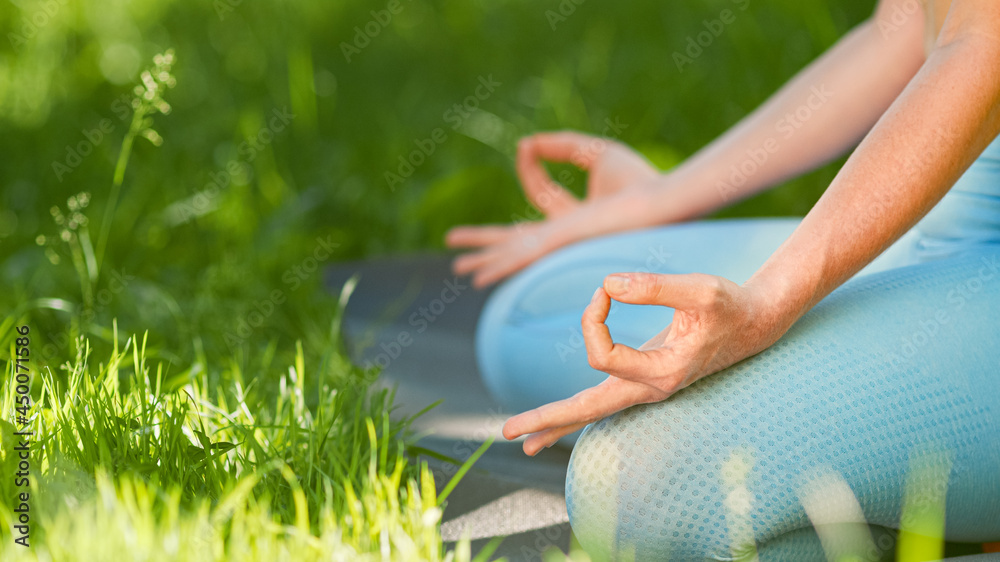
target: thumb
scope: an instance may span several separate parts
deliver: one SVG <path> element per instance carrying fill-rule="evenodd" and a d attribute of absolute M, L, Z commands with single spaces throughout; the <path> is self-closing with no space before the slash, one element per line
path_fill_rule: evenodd
<path fill-rule="evenodd" d="M 567 213 L 579 205 L 579 200 L 568 190 L 563 186 L 552 180 L 542 164 L 542 160 L 548 157 L 563 155 L 550 151 L 548 137 L 540 135 L 533 137 L 527 137 L 518 144 L 516 167 L 524 191 L 530 202 L 547 216 L 552 217 Z M 555 161 L 561 161 L 561 158 L 551 158 Z"/>
<path fill-rule="evenodd" d="M 712 284 L 708 281 L 712 276 L 693 274 L 660 274 L 633 272 L 629 273 L 617 273 L 607 276 L 604 281 L 604 288 L 610 297 L 620 302 L 632 304 L 644 304 L 666 306 L 674 308 L 686 308 L 701 301 L 706 292 L 711 290 Z"/>

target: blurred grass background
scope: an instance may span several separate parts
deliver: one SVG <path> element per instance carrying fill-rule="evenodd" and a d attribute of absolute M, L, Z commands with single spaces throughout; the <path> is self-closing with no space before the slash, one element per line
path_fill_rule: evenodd
<path fill-rule="evenodd" d="M 174 110 L 154 125 L 165 141 L 158 149 L 140 139 L 135 148 L 115 220 L 107 261 L 137 280 L 94 318 L 106 326 L 117 315 L 125 332 L 159 325 L 176 355 L 191 357 L 194 333 L 219 332 L 241 314 L 247 298 L 260 298 L 282 284 L 280 275 L 310 255 L 318 237 L 337 241 L 331 261 L 442 247 L 442 234 L 454 224 L 509 221 L 528 212 L 512 168 L 515 138 L 540 130 L 570 128 L 600 134 L 608 119 L 626 126 L 619 136 L 664 168 L 679 162 L 734 123 L 873 9 L 872 0 L 829 2 L 702 0 L 615 3 L 499 0 L 460 2 L 398 0 L 390 21 L 383 24 L 389 1 L 354 2 L 47 0 L 19 0 L 0 3 L 0 186 L 0 256 L 5 305 L 13 307 L 34 297 L 74 297 L 74 281 L 53 272 L 35 238 L 56 232 L 48 209 L 80 191 L 90 191 L 95 222 L 107 199 L 112 171 L 127 124 L 121 101 L 153 54 L 174 48 L 177 86 L 166 95 Z M 840 165 L 836 163 L 724 212 L 728 216 L 804 214 Z M 736 17 L 692 64 L 679 71 L 671 58 L 726 8 Z M 391 190 L 385 176 L 438 127 L 448 135 L 408 178 Z M 56 170 L 105 118 L 113 129 L 69 172 Z M 446 112 L 475 92 L 481 77 L 501 83 L 465 119 Z M 261 138 L 251 160 L 240 144 L 265 130 L 275 110 L 295 114 L 287 128 Z M 234 160 L 241 170 L 206 208 L 196 198 Z M 255 335 L 264 340 L 298 331 L 281 312 Z M 313 301 L 315 292 L 299 288 L 297 301 Z"/>
<path fill-rule="evenodd" d="M 78 360 L 76 341 L 87 338 L 94 361 L 103 364 L 117 352 L 113 321 L 123 336 L 146 333 L 143 360 L 163 371 L 164 398 L 193 383 L 214 391 L 220 404 L 241 402 L 243 381 L 252 381 L 259 405 L 288 392 L 282 381 L 288 365 L 310 365 L 318 380 L 350 386 L 357 374 L 336 350 L 338 301 L 322 289 L 322 267 L 334 261 L 441 248 L 443 233 L 454 224 L 509 221 L 531 214 L 513 172 L 515 139 L 535 131 L 567 128 L 601 134 L 610 122 L 622 126 L 618 138 L 636 147 L 662 168 L 674 165 L 732 125 L 874 8 L 871 0 L 813 2 L 733 0 L 603 3 L 592 0 L 349 1 L 205 0 L 7 0 L 0 3 L 0 277 L 0 351 L 10 367 L 14 325 L 31 325 L 33 368 L 51 367 L 55 380 L 66 380 Z M 106 218 L 116 161 L 130 122 L 132 89 L 155 54 L 174 49 L 176 86 L 162 94 L 172 110 L 151 123 L 161 146 L 137 138 L 114 213 L 109 242 L 89 297 L 74 257 Z M 841 164 L 836 163 L 725 211 L 724 216 L 804 215 Z M 736 17 L 682 72 L 672 58 L 726 8 Z M 54 206 L 66 217 L 82 213 L 90 235 L 69 234 L 54 221 Z M 399 163 L 430 142 L 435 150 L 408 173 Z M 308 394 L 302 406 L 313 411 L 328 398 Z M 455 110 L 480 88 L 475 111 Z M 102 464 L 115 477 L 127 477 L 128 466 Z M 382 415 L 374 406 L 343 428 L 360 427 L 360 417 Z M 238 464 L 219 465 L 236 477 Z M 37 376 L 31 394 L 43 398 Z M 122 392 L 133 383 L 122 374 Z"/>

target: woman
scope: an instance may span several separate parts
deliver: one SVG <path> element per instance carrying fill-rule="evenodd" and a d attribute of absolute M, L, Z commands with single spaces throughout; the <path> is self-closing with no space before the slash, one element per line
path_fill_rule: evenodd
<path fill-rule="evenodd" d="M 483 287 L 521 270 L 494 293 L 481 320 L 476 342 L 481 368 L 490 388 L 509 408 L 531 409 L 508 420 L 503 431 L 508 440 L 522 436 L 529 456 L 590 424 L 575 446 L 567 478 L 567 500 L 574 531 L 589 552 L 614 558 L 727 559 L 759 550 L 760 559 L 808 560 L 823 554 L 809 519 L 838 523 L 820 512 L 840 501 L 808 491 L 831 474 L 850 487 L 870 527 L 876 557 L 890 551 L 899 522 L 906 475 L 938 472 L 947 482 L 945 537 L 957 541 L 1000 541 L 1000 370 L 995 313 L 1000 302 L 1000 118 L 1000 3 L 993 0 L 880 0 L 875 13 L 730 131 L 665 175 L 622 144 L 568 132 L 534 135 L 519 144 L 517 167 L 527 196 L 547 217 L 541 222 L 511 226 L 459 227 L 447 234 L 449 246 L 479 248 L 455 260 L 454 269 Z M 814 208 L 801 220 L 711 221 L 662 226 L 692 219 L 814 168 L 848 150 L 859 145 Z M 571 161 L 589 172 L 587 197 L 580 202 L 549 179 L 539 161 Z M 582 338 L 574 331 L 582 310 Z"/>

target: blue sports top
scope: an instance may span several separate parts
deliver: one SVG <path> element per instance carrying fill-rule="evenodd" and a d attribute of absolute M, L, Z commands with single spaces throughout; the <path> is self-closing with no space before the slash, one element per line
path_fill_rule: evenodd
<path fill-rule="evenodd" d="M 922 262 L 951 256 L 970 246 L 1000 243 L 1000 136 L 991 143 L 944 197 L 913 229 L 919 237 L 914 247 L 916 261 Z"/>

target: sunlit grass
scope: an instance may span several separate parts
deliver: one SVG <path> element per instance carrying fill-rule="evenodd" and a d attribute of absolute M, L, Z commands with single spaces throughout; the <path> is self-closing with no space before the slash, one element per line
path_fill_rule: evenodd
<path fill-rule="evenodd" d="M 449 129 L 449 141 L 397 191 L 387 189 L 382 174 L 441 122 L 441 112 L 470 94 L 476 75 L 492 72 L 504 85 L 481 107 L 516 135 L 560 127 L 599 132 L 606 117 L 628 123 L 621 140 L 637 145 L 658 165 L 670 166 L 739 119 L 790 75 L 871 10 L 871 0 L 813 4 L 785 1 L 754 7 L 682 75 L 663 63 L 719 6 L 707 1 L 616 4 L 613 19 L 597 4 L 585 3 L 558 30 L 545 26 L 544 8 L 529 2 L 414 3 L 351 65 L 342 60 L 339 45 L 370 19 L 370 5 L 348 2 L 223 2 L 235 8 L 221 18 L 212 2 L 36 2 L 0 3 L 0 27 L 9 41 L 0 46 L 0 118 L 8 129 L 0 175 L 0 271 L 5 287 L 0 335 L 25 322 L 39 333 L 32 353 L 54 370 L 37 374 L 33 388 L 43 443 L 34 454 L 38 552 L 4 551 L 0 556 L 39 556 L 51 546 L 53 559 L 100 559 L 103 552 L 162 558 L 175 545 L 216 545 L 190 555 L 198 560 L 250 551 L 308 555 L 295 544 L 314 545 L 329 529 L 354 529 L 347 489 L 382 522 L 403 518 L 403 504 L 425 493 L 423 470 L 407 453 L 406 421 L 392 417 L 392 396 L 368 391 L 369 374 L 355 370 L 339 350 L 338 322 L 316 290 L 303 289 L 235 352 L 219 342 L 245 306 L 280 286 L 280 274 L 318 234 L 341 234 L 339 259 L 439 245 L 442 231 L 458 223 L 504 221 L 527 208 L 512 172 L 511 145 L 497 148 Z M 156 124 L 168 142 L 155 152 L 137 138 L 158 142 L 145 120 L 158 108 L 133 112 L 71 175 L 59 180 L 48 170 L 102 118 L 117 119 L 111 105 L 130 75 L 122 53 L 144 54 L 171 44 L 180 54 L 176 111 Z M 725 212 L 729 215 L 802 214 L 832 177 L 837 164 Z M 247 168 L 198 216 L 172 223 L 166 210 L 189 201 L 232 158 Z M 291 130 L 261 150 L 252 162 L 239 158 L 238 143 L 257 132 L 268 111 L 288 103 L 297 117 Z M 114 268 L 138 277 L 133 285 L 102 307 L 99 293 Z M 392 486 L 375 487 L 401 467 L 396 512 L 389 508 Z M 433 530 L 420 516 L 406 531 L 411 540 Z M 304 497 L 312 539 L 295 529 Z M 51 235 L 50 208 L 65 206 L 64 220 Z M 9 478 L 2 479 L 0 504 L 11 501 Z M 124 173 L 130 155 L 142 165 Z M 47 257 L 33 244 L 41 232 Z M 52 337 L 65 336 L 69 345 L 52 345 Z M 377 479 L 368 473 L 374 451 Z"/>
<path fill-rule="evenodd" d="M 951 459 L 946 450 L 937 450 L 926 446 L 916 450 L 911 459 L 904 493 L 903 508 L 897 554 L 897 562 L 920 562 L 938 560 L 944 557 L 944 541 L 946 496 L 948 479 L 952 465 Z"/>
<path fill-rule="evenodd" d="M 316 408 L 303 406 L 306 373 L 301 348 L 280 393 L 270 399 L 228 404 L 207 392 L 204 376 L 172 391 L 164 389 L 161 370 L 152 375 L 142 345 L 132 338 L 95 366 L 87 342 L 81 340 L 76 361 L 68 365 L 64 381 L 49 371 L 40 373 L 42 392 L 32 410 L 31 427 L 40 440 L 32 450 L 33 475 L 31 481 L 35 524 L 31 551 L 4 540 L 3 560 L 383 560 L 470 560 L 468 540 L 448 555 L 438 531 L 445 494 L 438 496 L 428 466 L 414 463 L 405 455 L 410 419 L 396 420 L 390 416 L 391 397 L 385 390 L 366 397 L 364 385 L 325 389 Z M 10 362 L 1 391 L 4 412 L 13 408 L 12 367 Z M 1 470 L 13 474 L 17 462 L 5 443 Z M 0 502 L 0 521 L 7 530 L 15 519 L 10 506 Z M 15 497 L 11 479 L 3 479 L 0 489 L 5 497 Z M 4 440 L 10 442 L 12 426 L 4 421 Z"/>
<path fill-rule="evenodd" d="M 186 365 L 153 341 L 176 341 L 177 333 L 120 334 L 117 319 L 104 326 L 94 309 L 123 311 L 134 325 L 135 312 L 113 302 L 138 290 L 123 286 L 112 292 L 98 284 L 112 265 L 110 247 L 130 247 L 132 237 L 115 222 L 132 144 L 140 136 L 159 146 L 163 139 L 152 129 L 151 112 L 169 112 L 162 90 L 173 85 L 171 50 L 142 75 L 132 97 L 133 118 L 120 147 L 96 245 L 90 238 L 90 192 L 81 192 L 50 211 L 58 232 L 35 240 L 46 249 L 45 276 L 77 282 L 76 290 L 23 302 L 0 322 L 0 356 L 7 361 L 0 389 L 0 471 L 11 476 L 18 470 L 14 431 L 30 430 L 30 549 L 8 540 L 16 514 L 7 500 L 26 490 L 10 478 L 0 479 L 0 560 L 472 560 L 468 539 L 447 551 L 439 533 L 444 501 L 489 443 L 469 458 L 439 495 L 427 465 L 418 461 L 411 425 L 415 418 L 396 415 L 394 391 L 374 388 L 378 372 L 353 366 L 341 347 L 340 319 L 356 280 L 347 282 L 323 330 L 322 312 L 306 298 L 310 325 L 292 345 L 251 337 L 235 350 L 204 344 L 224 339 L 213 326 L 230 322 L 219 296 L 202 302 L 188 325 L 195 349 Z M 16 406 L 15 356 L 29 360 L 31 407 L 14 426 L 10 417 Z M 35 322 L 49 312 L 67 318 L 72 344 L 52 349 Z M 244 303 L 266 283 L 247 282 L 263 276 L 260 269 L 233 272 L 245 293 L 234 298 Z M 180 305 L 167 289 L 146 284 L 139 289 L 157 295 L 180 318 Z M 480 551 L 478 560 L 489 557 L 497 542 Z M 16 326 L 29 331 L 15 346 Z M 283 368 L 275 358 L 289 358 Z"/>
<path fill-rule="evenodd" d="M 362 376 L 353 384 L 345 377 L 336 389 L 325 384 L 314 408 L 304 406 L 306 372 L 301 345 L 278 394 L 227 403 L 226 394 L 244 394 L 236 376 L 236 388 L 208 392 L 206 371 L 180 388 L 166 390 L 161 369 L 150 369 L 142 340 L 129 339 L 95 366 L 88 343 L 81 339 L 75 362 L 68 363 L 63 377 L 46 370 L 38 374 L 42 391 L 30 413 L 38 442 L 32 449 L 31 496 L 36 498 L 31 552 L 6 541 L 1 559 L 106 560 L 291 560 L 350 559 L 435 560 L 448 559 L 438 532 L 446 491 L 439 497 L 427 467 L 412 462 L 405 454 L 410 420 L 390 417 L 392 396 L 385 390 L 370 394 Z M 18 462 L 10 447 L 13 426 L 4 420 L 2 470 L 12 475 Z M 1 388 L 3 411 L 13 411 L 15 394 L 11 361 Z M 0 521 L 6 531 L 15 520 L 10 506 L 0 502 Z M 0 481 L 2 497 L 16 497 L 12 478 Z M 456 550 L 457 561 L 470 559 L 467 541 Z"/>

